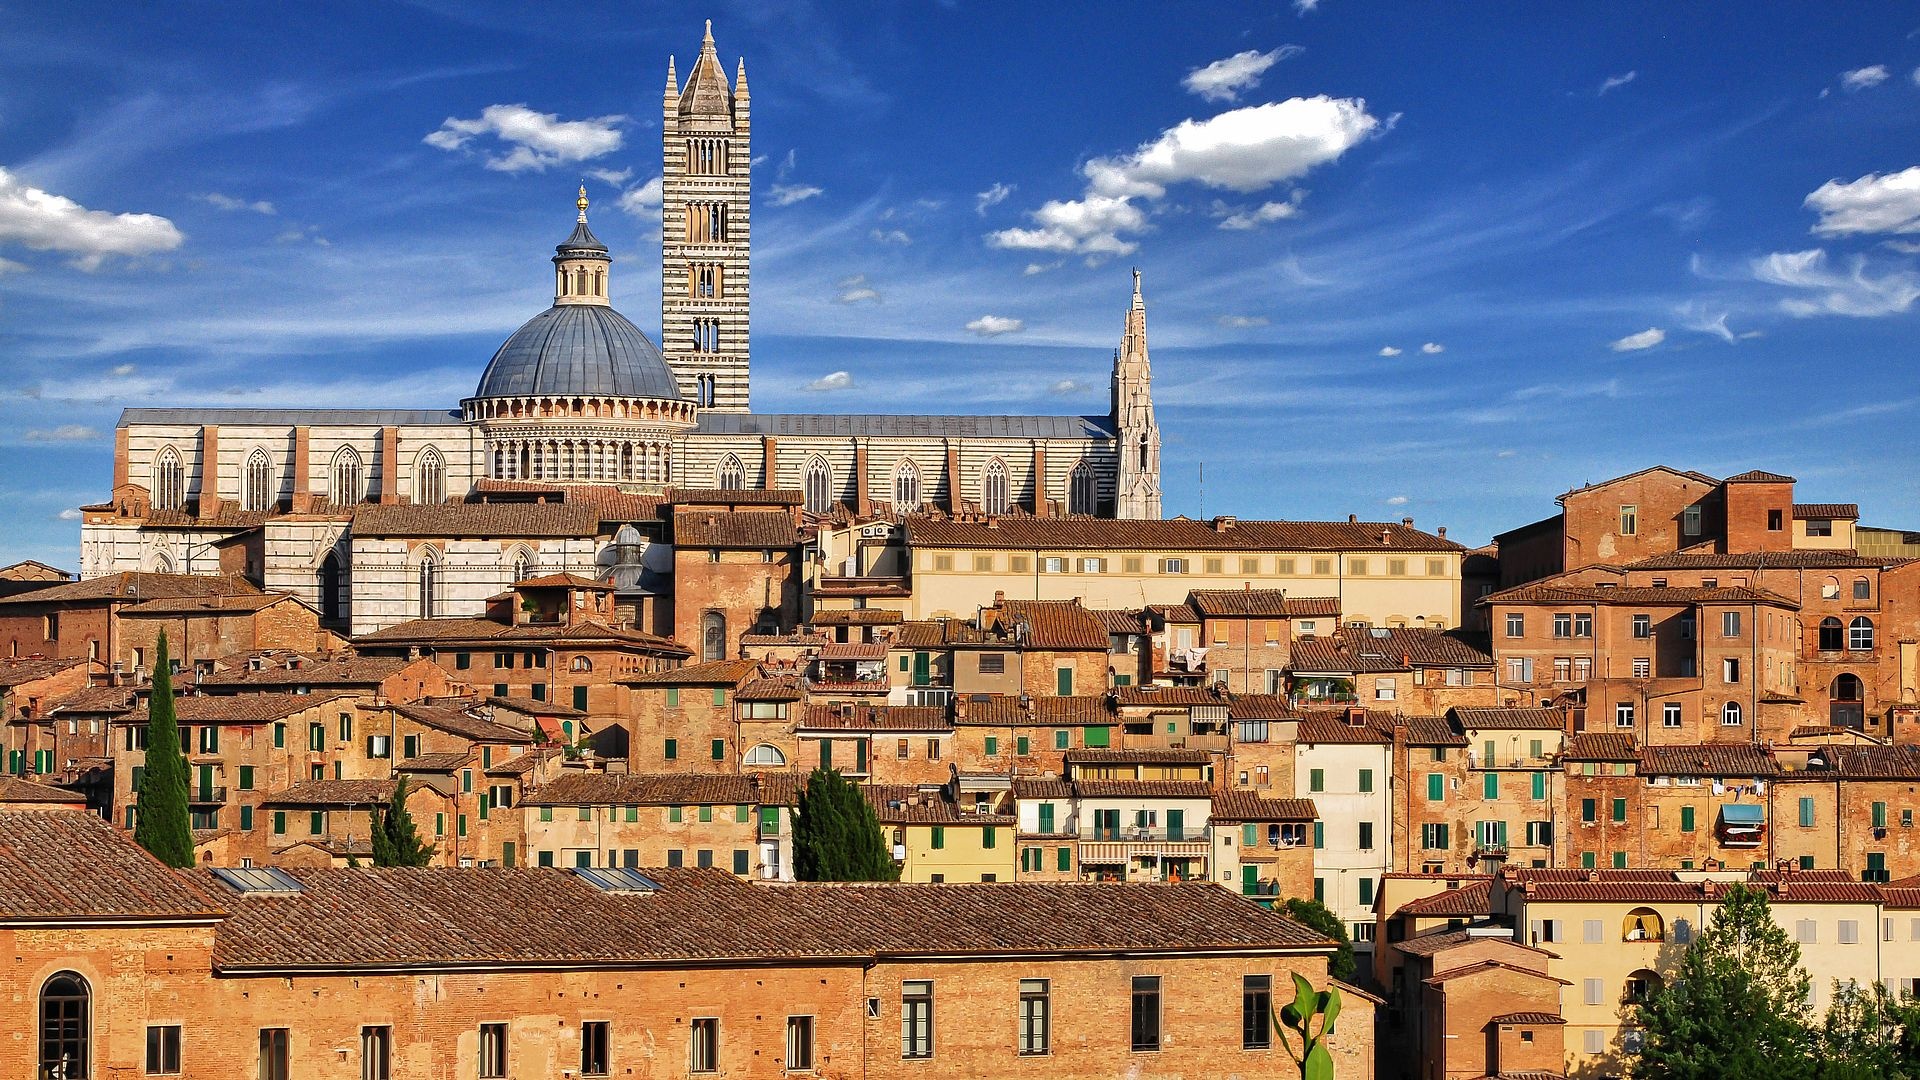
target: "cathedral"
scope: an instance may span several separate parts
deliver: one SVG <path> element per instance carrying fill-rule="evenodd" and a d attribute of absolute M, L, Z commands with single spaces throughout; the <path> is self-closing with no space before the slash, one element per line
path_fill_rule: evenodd
<path fill-rule="evenodd" d="M 751 152 L 750 101 L 744 59 L 729 79 L 709 28 L 683 84 L 669 59 L 663 102 L 663 235 L 659 344 L 615 308 L 614 253 L 593 234 L 583 187 L 573 228 L 552 257 L 553 304 L 510 335 L 482 370 L 473 395 L 452 408 L 280 409 L 179 407 L 126 409 L 117 426 L 112 501 L 84 509 L 81 562 L 84 577 L 132 570 L 187 573 L 235 572 L 309 597 L 329 615 L 354 602 L 354 631 L 373 625 L 359 611 L 382 557 L 405 558 L 421 541 L 482 540 L 489 560 L 536 572 L 590 568 L 620 520 L 603 496 L 601 521 L 571 527 L 504 517 L 497 503 L 516 490 L 585 488 L 627 495 L 635 518 L 671 489 L 781 490 L 799 493 L 805 513 L 822 519 L 910 514 L 1159 517 L 1159 433 L 1153 413 L 1144 308 L 1138 273 L 1113 369 L 1108 415 L 1063 416 L 758 413 L 750 410 Z M 424 508 L 417 514 L 366 511 L 395 506 Z"/>

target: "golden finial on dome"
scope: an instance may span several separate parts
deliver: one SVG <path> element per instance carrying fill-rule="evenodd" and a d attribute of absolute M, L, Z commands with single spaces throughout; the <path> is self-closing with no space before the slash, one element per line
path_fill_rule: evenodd
<path fill-rule="evenodd" d="M 587 212 L 589 201 L 583 182 L 582 181 L 576 202 L 579 212 L 578 221 L 584 224 L 587 220 Z"/>

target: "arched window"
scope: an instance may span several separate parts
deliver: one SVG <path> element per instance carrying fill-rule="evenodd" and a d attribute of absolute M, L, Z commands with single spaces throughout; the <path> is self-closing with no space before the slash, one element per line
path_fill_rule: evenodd
<path fill-rule="evenodd" d="M 1067 509 L 1068 514 L 1093 515 L 1097 510 L 1097 479 L 1091 464 L 1084 460 L 1075 465 L 1069 475 Z"/>
<path fill-rule="evenodd" d="M 438 567 L 436 559 L 431 552 L 419 563 L 418 578 L 418 617 L 424 619 L 435 618 Z"/>
<path fill-rule="evenodd" d="M 1854 579 L 1852 585 L 1852 599 L 1860 601 L 1867 601 L 1872 599 L 1872 588 L 1868 577 L 1861 576 Z"/>
<path fill-rule="evenodd" d="M 805 506 L 808 511 L 819 514 L 827 513 L 833 505 L 833 482 L 831 470 L 824 458 L 816 456 L 808 461 L 804 474 L 804 486 Z"/>
<path fill-rule="evenodd" d="M 1855 674 L 1843 673 L 1836 677 L 1831 685 L 1831 698 L 1836 701 L 1844 701 L 1857 702 L 1863 699 L 1863 683 Z"/>
<path fill-rule="evenodd" d="M 591 672 L 593 668 L 591 660 L 583 655 L 572 659 L 569 670 L 572 672 L 581 673 Z"/>
<path fill-rule="evenodd" d="M 414 469 L 414 484 L 415 502 L 421 504 L 437 504 L 446 501 L 446 487 L 444 463 L 436 448 L 429 446 L 421 451 L 416 458 Z"/>
<path fill-rule="evenodd" d="M 1644 1004 L 1651 994 L 1661 989 L 1664 982 L 1657 973 L 1647 969 L 1640 969 L 1630 974 L 1626 981 L 1623 997 L 1623 1002 L 1631 1004 Z"/>
<path fill-rule="evenodd" d="M 532 562 L 530 554 L 523 547 L 515 552 L 512 567 L 512 583 L 516 584 L 531 577 Z"/>
<path fill-rule="evenodd" d="M 701 621 L 701 657 L 703 662 L 725 659 L 727 654 L 726 619 L 723 613 L 716 611 L 708 611 L 703 614 Z"/>
<path fill-rule="evenodd" d="M 1742 725 L 1742 712 L 1739 702 L 1730 700 L 1723 705 L 1722 714 L 1722 724 L 1729 727 Z"/>
<path fill-rule="evenodd" d="M 1148 436 L 1143 434 L 1140 438 L 1138 446 L 1139 458 L 1139 468 L 1143 473 L 1148 469 L 1150 448 Z"/>
<path fill-rule="evenodd" d="M 721 489 L 735 490 L 745 488 L 745 470 L 742 462 L 736 455 L 728 454 L 719 464 L 716 474 L 716 486 Z"/>
<path fill-rule="evenodd" d="M 152 572 L 159 574 L 171 574 L 175 572 L 175 568 L 172 558 L 166 552 L 157 552 L 152 556 L 151 563 Z"/>
<path fill-rule="evenodd" d="M 341 599 L 343 576 L 341 564 L 336 552 L 329 552 L 321 564 L 317 574 L 317 581 L 322 621 L 335 622 L 340 621 L 342 608 Z"/>
<path fill-rule="evenodd" d="M 337 504 L 358 503 L 365 498 L 365 490 L 361 458 L 355 449 L 349 446 L 342 446 L 333 456 L 330 471 L 330 499 Z"/>
<path fill-rule="evenodd" d="M 43 984 L 40 995 L 38 1060 L 40 1068 L 38 1075 L 66 1080 L 86 1080 L 90 1075 L 91 1010 L 90 987 L 83 977 L 71 971 L 63 971 L 52 976 Z"/>
<path fill-rule="evenodd" d="M 918 468 L 914 462 L 907 460 L 900 463 L 896 468 L 893 480 L 893 503 L 895 512 L 908 512 L 918 510 L 921 505 L 921 480 Z"/>
<path fill-rule="evenodd" d="M 1870 619 L 1862 616 L 1853 619 L 1848 626 L 1848 650 L 1869 651 L 1874 648 L 1874 626 Z"/>
<path fill-rule="evenodd" d="M 744 759 L 744 764 L 750 767 L 760 766 L 767 767 L 785 767 L 787 758 L 778 748 L 768 744 L 759 744 L 749 750 Z"/>
<path fill-rule="evenodd" d="M 1663 941 L 1665 936 L 1663 919 L 1657 912 L 1650 908 L 1638 907 L 1630 911 L 1624 918 L 1622 941 Z"/>
<path fill-rule="evenodd" d="M 1821 598 L 1828 600 L 1835 600 L 1840 598 L 1840 584 L 1837 577 L 1828 576 L 1824 581 L 1821 587 Z"/>
<path fill-rule="evenodd" d="M 270 509 L 277 493 L 271 489 L 272 471 L 270 459 L 264 449 L 255 448 L 247 458 L 242 477 L 242 509 L 248 511 L 264 511 Z"/>
<path fill-rule="evenodd" d="M 1823 651 L 1836 651 L 1844 648 L 1845 635 L 1843 625 L 1837 617 L 1828 616 L 1821 620 L 1818 630 L 1818 648 Z"/>
<path fill-rule="evenodd" d="M 151 501 L 154 509 L 171 510 L 180 509 L 184 502 L 184 471 L 179 454 L 173 447 L 169 446 L 162 449 L 156 458 L 153 470 Z"/>
<path fill-rule="evenodd" d="M 982 481 L 981 505 L 983 512 L 989 515 L 1003 515 L 1009 512 L 1009 487 L 1006 468 L 1003 462 L 996 458 L 990 461 L 985 468 Z"/>

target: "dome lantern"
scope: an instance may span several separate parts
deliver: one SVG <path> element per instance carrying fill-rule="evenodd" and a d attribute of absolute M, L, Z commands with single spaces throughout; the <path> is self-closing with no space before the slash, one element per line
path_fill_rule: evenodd
<path fill-rule="evenodd" d="M 557 247 L 553 259 L 556 269 L 555 305 L 587 304 L 609 306 L 608 285 L 611 257 L 606 246 L 593 234 L 588 224 L 587 212 L 589 200 L 583 183 L 577 198 L 578 215 L 573 233 Z"/>

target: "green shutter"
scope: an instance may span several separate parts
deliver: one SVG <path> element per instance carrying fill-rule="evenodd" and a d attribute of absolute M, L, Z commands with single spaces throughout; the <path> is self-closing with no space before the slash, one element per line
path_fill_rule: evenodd
<path fill-rule="evenodd" d="M 1070 872 L 1072 868 L 1072 848 L 1063 846 L 1057 849 L 1057 869 L 1062 872 Z"/>
<path fill-rule="evenodd" d="M 541 806 L 539 812 L 539 820 L 544 823 L 551 823 L 553 820 L 553 808 L 550 806 Z"/>
<path fill-rule="evenodd" d="M 239 809 L 239 815 L 240 827 L 242 831 L 251 831 L 253 827 L 253 806 L 242 805 Z"/>
<path fill-rule="evenodd" d="M 1803 827 L 1812 827 L 1815 823 L 1814 799 L 1804 797 L 1799 799 L 1799 824 Z"/>
<path fill-rule="evenodd" d="M 996 838 L 997 828 L 990 826 L 983 829 L 982 838 L 982 847 L 985 849 L 993 849 L 996 845 Z"/>
<path fill-rule="evenodd" d="M 1497 773 L 1489 772 L 1483 775 L 1483 797 L 1488 800 L 1497 800 L 1499 796 L 1499 778 Z"/>
<path fill-rule="evenodd" d="M 944 827 L 940 826 L 933 826 L 931 829 L 931 848 L 937 850 L 944 848 Z"/>
<path fill-rule="evenodd" d="M 665 760 L 671 761 L 677 759 L 677 740 L 673 738 L 667 738 L 664 742 L 663 756 Z"/>
<path fill-rule="evenodd" d="M 721 761 L 725 759 L 726 755 L 726 744 L 724 739 L 714 739 L 711 745 L 711 754 L 712 760 Z"/>
<path fill-rule="evenodd" d="M 1016 739 L 1016 755 L 1023 757 L 1028 756 L 1030 752 L 1030 739 L 1026 736 L 1018 736 Z"/>
<path fill-rule="evenodd" d="M 1169 809 L 1166 814 L 1167 826 L 1167 836 L 1170 841 L 1184 840 L 1184 811 L 1177 809 Z"/>
<path fill-rule="evenodd" d="M 1612 857 L 1612 864 L 1615 869 L 1623 869 L 1627 867 L 1627 853 L 1623 851 L 1615 851 Z"/>
<path fill-rule="evenodd" d="M 1450 850 L 1450 825 L 1446 823 L 1439 823 L 1436 829 L 1437 849 L 1442 850 Z"/>
<path fill-rule="evenodd" d="M 588 686 L 574 686 L 572 692 L 574 709 L 584 712 L 588 710 Z"/>
<path fill-rule="evenodd" d="M 1074 689 L 1074 673 L 1072 668 L 1059 668 L 1056 673 L 1056 695 L 1062 697 L 1072 696 Z"/>
<path fill-rule="evenodd" d="M 666 691 L 666 706 L 670 708 L 675 708 L 679 707 L 679 688 L 668 688 Z"/>
<path fill-rule="evenodd" d="M 735 819 L 736 823 L 747 823 L 750 819 L 750 807 L 744 804 L 735 806 Z"/>
<path fill-rule="evenodd" d="M 1070 744 L 1070 732 L 1066 729 L 1057 729 L 1054 734 L 1054 747 L 1058 750 L 1065 750 L 1069 748 Z"/>
<path fill-rule="evenodd" d="M 683 807 L 676 805 L 669 807 L 668 814 L 668 821 L 671 823 L 683 822 Z"/>
<path fill-rule="evenodd" d="M 1313 830 L 1314 844 L 1315 849 L 1325 849 L 1324 823 L 1320 821 L 1315 821 Z"/>
<path fill-rule="evenodd" d="M 1365 907 L 1370 907 L 1373 902 L 1374 881 L 1370 878 L 1364 877 L 1359 879 L 1358 883 L 1359 905 Z"/>
<path fill-rule="evenodd" d="M 1430 773 L 1427 777 L 1427 799 L 1437 802 L 1444 800 L 1445 782 L 1444 774 Z"/>
<path fill-rule="evenodd" d="M 1872 817 L 1872 827 L 1879 829 L 1887 828 L 1887 804 L 1882 801 L 1874 801 L 1871 809 Z"/>
<path fill-rule="evenodd" d="M 985 737 L 985 755 L 990 757 L 998 755 L 998 737 L 990 736 Z"/>
<path fill-rule="evenodd" d="M 1696 827 L 1695 808 L 1691 806 L 1683 806 L 1680 810 L 1680 827 L 1682 832 L 1694 832 Z"/>
<path fill-rule="evenodd" d="M 1309 791 L 1315 793 L 1325 792 L 1324 784 L 1325 778 L 1324 769 L 1316 768 L 1310 770 L 1309 781 Z"/>
<path fill-rule="evenodd" d="M 1314 901 L 1324 904 L 1325 900 L 1325 879 L 1317 876 L 1314 880 Z"/>
<path fill-rule="evenodd" d="M 276 748 L 284 748 L 286 744 L 286 726 L 284 722 L 276 722 L 273 726 L 273 746 Z"/>
<path fill-rule="evenodd" d="M 1611 820 L 1616 823 L 1626 822 L 1627 812 L 1627 800 L 1623 798 L 1616 798 L 1612 801 Z"/>
<path fill-rule="evenodd" d="M 1590 851 L 1586 851 L 1581 854 L 1582 867 L 1586 869 L 1593 869 L 1596 865 L 1596 856 L 1594 852 Z"/>
<path fill-rule="evenodd" d="M 716 707 L 723 707 L 726 703 L 726 689 L 717 687 L 713 689 L 712 704 Z"/>
<path fill-rule="evenodd" d="M 1050 834 L 1054 832 L 1055 816 L 1055 809 L 1052 803 L 1043 803 L 1038 806 L 1038 832 L 1045 834 Z"/>
<path fill-rule="evenodd" d="M 711 822 L 713 819 L 713 807 L 710 805 L 700 805 L 698 815 L 698 820 L 703 823 Z"/>
<path fill-rule="evenodd" d="M 1258 826 L 1252 823 L 1245 823 L 1242 827 L 1242 845 L 1246 847 L 1253 847 L 1259 843 Z"/>
<path fill-rule="evenodd" d="M 502 852 L 501 861 L 504 868 L 513 868 L 516 864 L 516 846 L 514 842 L 508 841 L 502 843 Z"/>
<path fill-rule="evenodd" d="M 749 852 L 744 849 L 734 849 L 733 854 L 733 874 L 740 876 L 746 876 L 749 872 Z"/>
<path fill-rule="evenodd" d="M 1581 801 L 1583 822 L 1595 822 L 1597 818 L 1597 803 L 1595 799 L 1586 798 Z"/>
<path fill-rule="evenodd" d="M 1543 772 L 1536 772 L 1531 775 L 1531 797 L 1536 800 L 1546 799 L 1546 788 L 1547 774 Z"/>
<path fill-rule="evenodd" d="M 1110 726 L 1089 726 L 1084 729 L 1083 739 L 1085 747 L 1092 748 L 1105 748 L 1110 746 Z"/>
<path fill-rule="evenodd" d="M 238 786 L 240 790 L 252 790 L 254 785 L 254 766 L 238 766 Z"/>
<path fill-rule="evenodd" d="M 1358 781 L 1360 793 L 1371 793 L 1373 790 L 1373 771 L 1370 769 L 1360 769 Z"/>
<path fill-rule="evenodd" d="M 287 816 L 285 811 L 274 811 L 272 817 L 272 830 L 275 835 L 285 835 L 287 831 Z"/>

